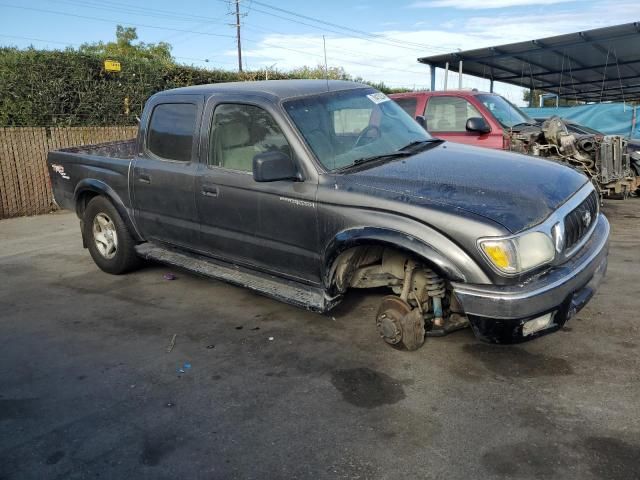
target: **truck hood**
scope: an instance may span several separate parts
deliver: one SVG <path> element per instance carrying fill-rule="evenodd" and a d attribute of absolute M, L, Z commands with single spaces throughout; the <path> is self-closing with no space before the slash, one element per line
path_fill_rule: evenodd
<path fill-rule="evenodd" d="M 336 180 L 351 190 L 415 204 L 453 207 L 487 218 L 502 225 L 512 233 L 516 233 L 541 222 L 585 184 L 588 180 L 584 175 L 557 162 L 508 152 L 492 150 L 446 142 L 415 155 L 381 163 L 374 162 L 362 165 L 341 176 L 341 180 Z"/>

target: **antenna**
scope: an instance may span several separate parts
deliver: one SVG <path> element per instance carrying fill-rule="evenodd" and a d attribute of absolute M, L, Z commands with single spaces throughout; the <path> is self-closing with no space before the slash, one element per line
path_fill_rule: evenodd
<path fill-rule="evenodd" d="M 323 40 L 324 59 L 325 69 L 325 77 L 326 81 L 327 91 L 330 91 L 329 86 L 329 78 L 327 62 L 326 45 L 326 41 L 324 33 L 322 36 Z"/>
<path fill-rule="evenodd" d="M 327 91 L 328 92 L 330 91 L 329 84 L 329 79 L 327 62 L 326 45 L 326 41 L 324 33 L 322 36 L 323 38 L 324 61 L 325 69 L 325 76 Z M 335 168 L 335 153 L 332 159 L 332 170 L 334 182 L 334 188 L 337 189 L 338 187 L 336 179 Z"/>

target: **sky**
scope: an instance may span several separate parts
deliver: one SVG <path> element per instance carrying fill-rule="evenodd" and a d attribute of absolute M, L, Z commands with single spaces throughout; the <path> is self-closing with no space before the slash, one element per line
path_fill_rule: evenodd
<path fill-rule="evenodd" d="M 240 0 L 244 69 L 269 69 L 286 70 L 307 65 L 313 67 L 324 64 L 323 35 L 328 65 L 342 67 L 351 75 L 397 87 L 426 90 L 429 86 L 429 68 L 417 62 L 417 57 L 528 40 L 640 20 L 639 0 L 581 0 L 385 0 L 332 0 L 310 1 L 280 0 Z M 0 0 L 0 45 L 57 49 L 89 42 L 114 40 L 116 25 L 136 26 L 140 41 L 151 43 L 165 41 L 173 46 L 172 52 L 177 62 L 207 68 L 237 69 L 235 26 L 235 0 L 136 0 Z M 495 91 L 522 106 L 522 88 L 496 83 Z M 488 80 L 464 75 L 463 88 L 489 89 Z M 442 89 L 444 82 L 444 72 L 438 70 L 435 88 Z M 449 86 L 458 87 L 458 75 L 452 72 L 449 76 Z"/>

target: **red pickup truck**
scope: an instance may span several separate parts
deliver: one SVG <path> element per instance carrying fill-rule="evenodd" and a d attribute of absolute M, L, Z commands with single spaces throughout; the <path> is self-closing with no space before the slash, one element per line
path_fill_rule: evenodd
<path fill-rule="evenodd" d="M 424 116 L 427 130 L 439 138 L 456 142 L 498 149 L 509 149 L 509 142 L 504 133 L 504 129 L 520 124 L 534 121 L 500 95 L 467 90 L 451 90 L 438 92 L 412 92 L 389 95 L 391 98 L 413 117 Z"/>
<path fill-rule="evenodd" d="M 628 140 L 618 135 L 607 135 L 594 131 L 589 132 L 556 116 L 541 122 L 535 120 L 500 95 L 472 90 L 435 91 L 412 92 L 389 95 L 392 99 L 436 137 L 454 142 L 495 149 L 509 150 L 536 156 L 551 158 L 566 163 L 583 172 L 592 179 L 602 195 L 621 195 L 625 197 L 640 187 L 640 177 L 636 173 L 632 160 L 627 152 Z"/>

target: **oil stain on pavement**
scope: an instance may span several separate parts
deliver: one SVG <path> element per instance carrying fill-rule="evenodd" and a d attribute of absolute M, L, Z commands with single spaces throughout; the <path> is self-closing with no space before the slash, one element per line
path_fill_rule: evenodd
<path fill-rule="evenodd" d="M 353 405 L 362 408 L 372 408 L 388 404 L 394 404 L 406 398 L 406 396 L 401 382 L 385 374 L 366 368 L 356 368 L 354 369 L 336 370 L 331 373 L 331 382 L 336 389 L 341 393 L 344 400 Z"/>
<path fill-rule="evenodd" d="M 149 466 L 155 466 L 159 464 L 165 456 L 169 454 L 175 450 L 177 445 L 177 438 L 174 436 L 164 436 L 164 438 L 145 438 L 142 452 L 140 456 L 140 463 Z"/>

